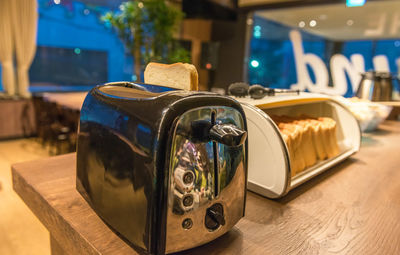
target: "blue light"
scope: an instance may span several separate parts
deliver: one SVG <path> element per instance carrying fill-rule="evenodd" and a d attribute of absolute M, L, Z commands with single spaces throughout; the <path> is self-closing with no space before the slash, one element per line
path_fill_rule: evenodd
<path fill-rule="evenodd" d="M 137 77 L 134 73 L 131 77 L 132 81 L 136 81 L 137 79 Z"/>
<path fill-rule="evenodd" d="M 254 25 L 253 31 L 254 29 L 253 36 L 256 38 L 260 38 L 261 36 L 261 26 L 257 25 L 255 27 Z"/>
<path fill-rule="evenodd" d="M 250 63 L 253 68 L 257 68 L 259 66 L 259 62 L 256 60 L 252 60 Z"/>
<path fill-rule="evenodd" d="M 363 6 L 365 4 L 366 0 L 346 0 L 346 6 L 348 7 L 352 7 Z"/>
<path fill-rule="evenodd" d="M 81 49 L 79 48 L 75 48 L 74 50 L 75 54 L 79 55 L 81 53 Z"/>

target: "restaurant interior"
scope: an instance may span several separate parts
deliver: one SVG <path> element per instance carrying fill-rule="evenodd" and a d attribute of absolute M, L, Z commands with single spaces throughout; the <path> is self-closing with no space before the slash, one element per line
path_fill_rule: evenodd
<path fill-rule="evenodd" d="M 0 1 L 0 254 L 138 254 L 205 254 L 312 254 L 400 254 L 399 146 L 400 142 L 400 0 L 34 0 Z M 191 64 L 195 72 L 197 92 L 177 93 L 178 73 L 172 66 L 179 62 Z M 202 118 L 206 106 L 212 107 L 209 134 L 200 139 L 183 127 L 187 118 Z M 207 228 L 203 236 L 196 216 L 203 206 L 207 207 L 202 223 Z M 183 160 L 189 160 L 181 178 L 177 176 Z M 230 200 L 244 204 L 240 212 L 231 213 L 236 209 Z M 197 190 L 186 185 L 186 177 L 200 186 Z M 96 175 L 92 170 L 103 164 L 106 170 Z M 125 213 L 132 213 L 138 221 L 125 220 Z M 140 176 L 126 169 L 139 167 Z M 90 182 L 101 177 L 105 185 L 99 189 L 100 181 Z M 166 124 L 174 113 L 181 116 Z M 180 230 L 171 225 L 175 216 Z M 203 160 L 202 166 L 187 166 Z M 151 63 L 155 63 L 155 71 L 150 75 Z M 159 75 L 160 83 L 149 78 Z M 190 90 L 194 90 L 191 70 Z M 193 230 L 198 231 L 198 236 L 192 237 Z M 156 174 L 150 171 L 153 163 Z"/>

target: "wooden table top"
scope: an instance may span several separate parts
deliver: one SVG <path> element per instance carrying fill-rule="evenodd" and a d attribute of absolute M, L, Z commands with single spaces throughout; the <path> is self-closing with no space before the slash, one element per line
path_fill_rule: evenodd
<path fill-rule="evenodd" d="M 277 200 L 270 200 L 250 192 L 247 197 L 246 216 L 229 232 L 211 243 L 192 249 L 180 254 L 350 254 L 400 254 L 400 122 L 387 121 L 375 132 L 364 136 L 360 152 L 324 173 L 293 190 L 284 198 Z M 53 237 L 64 250 L 72 254 L 136 254 L 133 250 L 113 233 L 94 212 L 75 189 L 75 153 L 47 159 L 14 165 L 12 170 L 14 189 L 47 228 Z"/>
<path fill-rule="evenodd" d="M 88 92 L 68 92 L 66 93 L 43 93 L 43 98 L 51 102 L 54 102 L 62 106 L 70 108 L 70 109 L 79 110 L 82 108 L 82 105 L 86 96 Z"/>

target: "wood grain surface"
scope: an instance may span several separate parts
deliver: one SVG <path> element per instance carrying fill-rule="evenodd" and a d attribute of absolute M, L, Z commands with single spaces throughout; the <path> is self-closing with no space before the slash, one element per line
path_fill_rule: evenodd
<path fill-rule="evenodd" d="M 228 233 L 208 244 L 180 253 L 181 254 L 363 254 L 400 254 L 400 122 L 388 121 L 381 125 L 378 131 L 364 136 L 360 152 L 324 173 L 293 190 L 284 198 L 277 200 L 270 200 L 250 192 L 247 197 L 246 216 Z M 56 242 L 69 254 L 135 254 L 133 250 L 113 233 L 98 217 L 75 189 L 75 153 L 62 156 L 13 165 L 13 177 L 14 189 L 48 229 Z"/>
<path fill-rule="evenodd" d="M 80 110 L 84 101 L 85 98 L 88 92 L 69 92 L 67 93 L 43 93 L 43 98 L 48 101 L 56 103 L 59 105 L 75 110 Z"/>
<path fill-rule="evenodd" d="M 14 138 L 33 135 L 36 131 L 35 121 L 35 117 L 33 105 L 31 100 L 25 99 L 11 100 L 5 100 L 1 99 L 0 102 L 0 139 L 5 139 Z"/>

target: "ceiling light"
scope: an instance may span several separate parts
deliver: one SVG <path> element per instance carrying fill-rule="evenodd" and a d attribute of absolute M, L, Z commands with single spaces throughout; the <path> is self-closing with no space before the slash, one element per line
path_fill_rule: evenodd
<path fill-rule="evenodd" d="M 311 20 L 309 24 L 311 28 L 312 27 L 314 27 L 318 24 L 317 23 L 315 20 Z"/>
<path fill-rule="evenodd" d="M 61 0 L 54 0 L 55 5 L 56 4 L 60 4 Z"/>
<path fill-rule="evenodd" d="M 298 24 L 299 27 L 301 28 L 305 27 L 305 22 L 304 21 L 300 21 Z"/>
<path fill-rule="evenodd" d="M 259 62 L 256 60 L 252 60 L 250 63 L 253 68 L 257 68 L 259 66 Z"/>
<path fill-rule="evenodd" d="M 261 32 L 259 31 L 255 31 L 254 34 L 253 34 L 255 38 L 260 38 L 261 36 Z"/>

